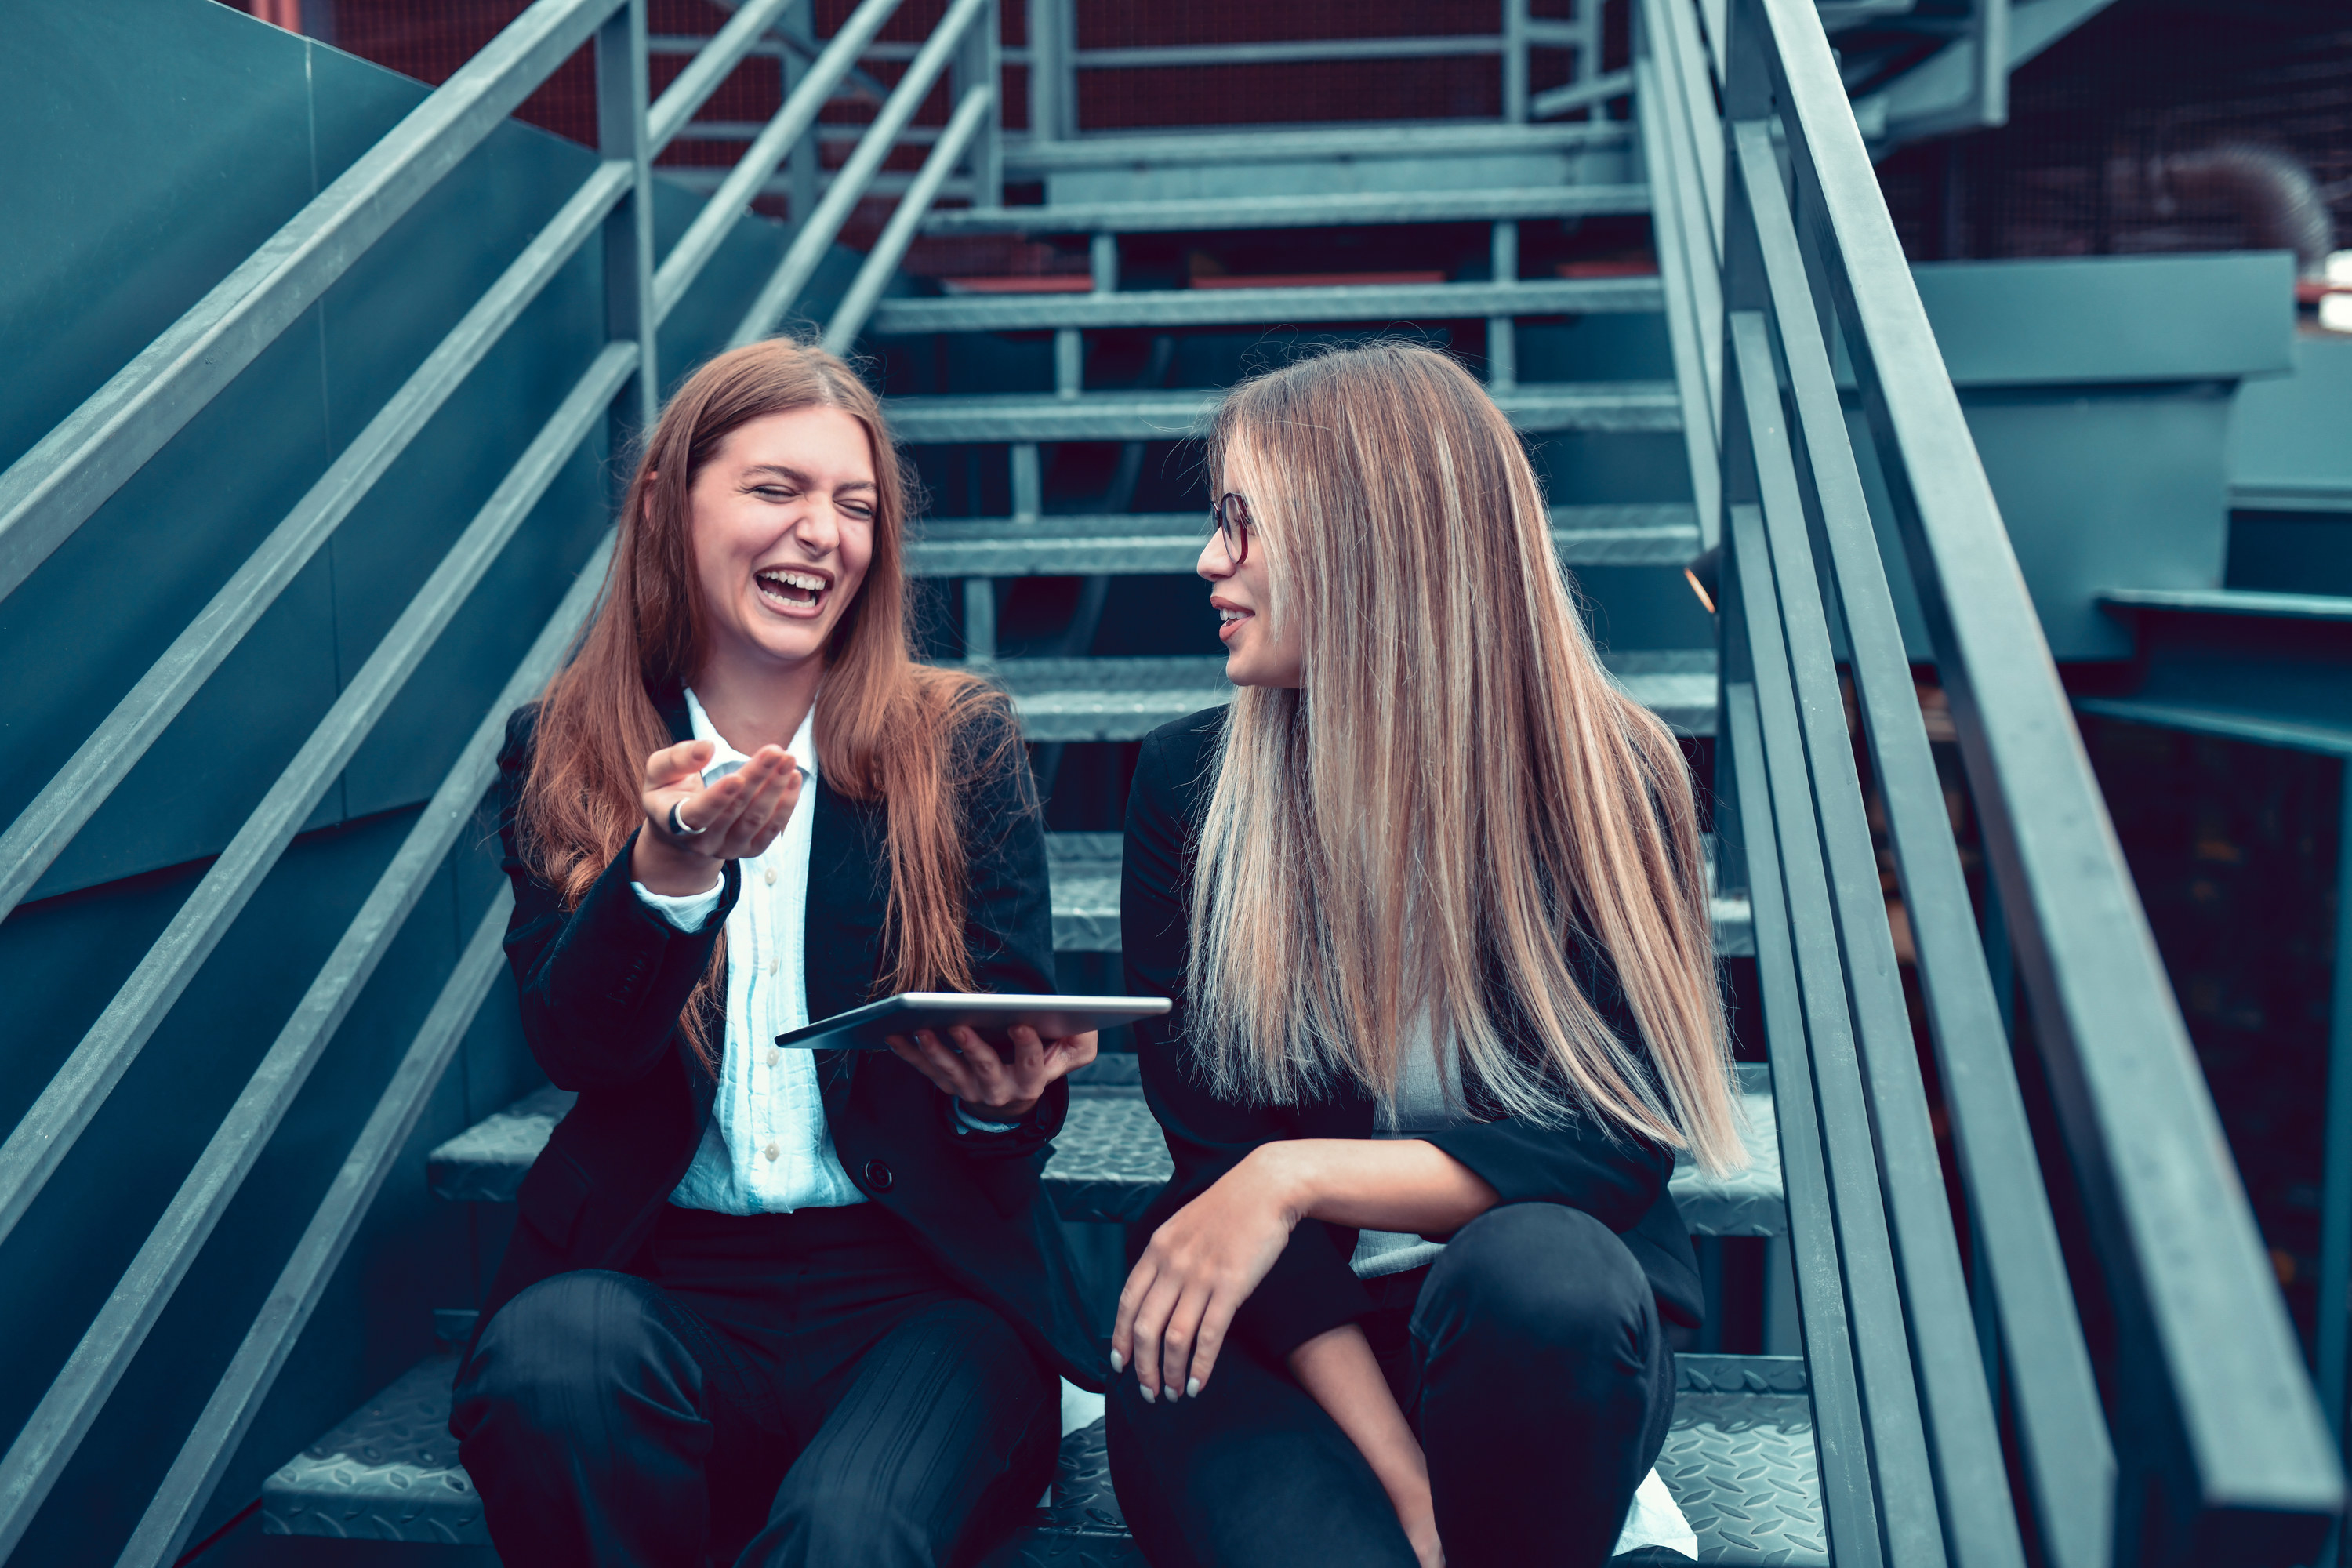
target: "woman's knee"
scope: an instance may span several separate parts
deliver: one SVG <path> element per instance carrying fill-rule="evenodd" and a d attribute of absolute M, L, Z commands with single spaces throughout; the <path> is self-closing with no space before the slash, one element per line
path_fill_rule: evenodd
<path fill-rule="evenodd" d="M 1639 1264 L 1619 1237 L 1581 1209 L 1529 1202 L 1492 1208 L 1456 1233 L 1433 1267 L 1415 1313 L 1416 1327 L 1429 1331 L 1475 1325 L 1480 1335 L 1552 1343 L 1618 1335 L 1643 1328 L 1654 1310 L 1653 1289 Z"/>
<path fill-rule="evenodd" d="M 648 1370 L 668 1374 L 649 1381 L 693 1384 L 698 1380 L 661 1323 L 656 1288 L 638 1278 L 608 1271 L 584 1270 L 553 1275 L 522 1290 L 489 1320 L 457 1379 L 452 1425 L 462 1434 L 495 1412 L 530 1426 L 571 1428 L 584 1411 L 604 1405 L 621 1389 L 646 1390 Z"/>

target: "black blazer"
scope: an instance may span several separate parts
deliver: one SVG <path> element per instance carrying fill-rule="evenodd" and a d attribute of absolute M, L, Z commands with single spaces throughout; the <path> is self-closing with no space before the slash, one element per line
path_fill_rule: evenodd
<path fill-rule="evenodd" d="M 725 864 L 720 908 L 698 933 L 679 932 L 633 894 L 626 847 L 569 912 L 517 854 L 516 813 L 532 748 L 536 707 L 514 713 L 499 761 L 500 838 L 516 902 L 504 944 L 519 987 L 525 1040 L 553 1084 L 580 1093 L 520 1187 L 518 1224 L 478 1321 L 539 1279 L 572 1268 L 627 1269 L 694 1155 L 713 1107 L 715 1084 L 676 1025 L 740 889 L 737 864 Z M 841 1164 L 863 1193 L 899 1217 L 958 1286 L 1003 1314 L 1045 1364 L 1087 1388 L 1103 1388 L 1107 1372 L 1040 1176 L 1069 1104 L 1066 1082 L 1054 1083 L 1018 1131 L 992 1136 L 960 1132 L 949 1097 L 888 1052 L 824 1052 L 815 1058 L 825 1113 Z M 971 784 L 962 802 L 969 847 L 967 942 L 980 988 L 998 992 L 1051 992 L 1054 969 L 1050 898 L 1042 826 L 1024 761 Z M 804 955 L 808 1012 L 818 1020 L 872 999 L 879 981 L 889 877 L 885 805 L 850 800 L 827 785 L 822 773 L 800 809 L 814 810 Z M 673 736 L 691 738 L 682 691 L 653 694 Z M 982 723 L 1013 724 L 1003 711 Z"/>
<path fill-rule="evenodd" d="M 1244 1106 L 1215 1099 L 1202 1087 L 1187 1063 L 1185 985 L 1196 831 L 1227 710 L 1219 707 L 1163 726 L 1144 741 L 1131 788 L 1125 831 L 1120 924 L 1129 991 L 1168 997 L 1175 1005 L 1163 1018 L 1139 1023 L 1144 1089 L 1175 1162 L 1174 1176 L 1129 1236 L 1138 1250 L 1152 1230 L 1258 1145 L 1275 1139 L 1367 1137 L 1375 1130 L 1375 1101 L 1351 1084 L 1296 1106 Z M 1424 1135 L 1494 1187 L 1503 1203 L 1548 1201 L 1585 1210 L 1620 1234 L 1650 1279 L 1664 1317 L 1696 1326 L 1703 1312 L 1695 1254 L 1666 1184 L 1675 1163 L 1668 1149 L 1580 1121 L 1563 1128 L 1500 1118 Z M 1309 1219 L 1299 1224 L 1279 1260 L 1234 1318 L 1234 1333 L 1265 1360 L 1277 1361 L 1300 1342 L 1370 1311 L 1370 1297 L 1349 1268 L 1358 1232 Z M 1580 975 L 1595 1005 L 1624 1038 L 1640 1039 L 1605 956 L 1587 947 L 1577 954 Z"/>

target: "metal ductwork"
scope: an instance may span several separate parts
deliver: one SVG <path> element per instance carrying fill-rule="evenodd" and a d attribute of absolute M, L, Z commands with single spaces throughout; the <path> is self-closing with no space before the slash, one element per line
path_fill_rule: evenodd
<path fill-rule="evenodd" d="M 2245 142 L 2227 142 L 2199 151 L 2168 155 L 2155 161 L 2160 207 L 2179 200 L 2224 202 L 2235 207 L 2248 226 L 2254 247 L 2291 249 L 2295 255 L 2299 277 L 2319 278 L 2334 246 L 2332 216 L 2308 169 L 2292 154 L 2274 147 Z"/>

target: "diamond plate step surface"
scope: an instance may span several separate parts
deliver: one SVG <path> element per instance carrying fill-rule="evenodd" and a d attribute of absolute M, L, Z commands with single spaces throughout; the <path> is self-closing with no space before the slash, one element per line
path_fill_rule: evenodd
<path fill-rule="evenodd" d="M 1663 288 L 1655 277 L 1436 284 L 1370 284 L 1061 293 L 887 300 L 878 305 L 866 330 L 869 336 L 905 336 L 940 332 L 1214 327 L 1262 323 L 1413 321 L 1417 322 L 1479 318 L 1595 313 L 1654 313 L 1663 309 Z"/>
<path fill-rule="evenodd" d="M 909 570 L 917 576 L 932 577 L 1192 574 L 1208 531 L 1203 513 L 1051 515 L 1027 520 L 1008 518 L 940 520 L 926 523 L 908 551 Z M 1552 508 L 1554 540 L 1562 563 L 1570 566 L 1683 566 L 1700 552 L 1700 535 L 1693 510 L 1686 502 L 1605 506 L 1563 506 Z"/>
<path fill-rule="evenodd" d="M 1691 1356 L 1678 1360 L 1676 1413 L 1657 1468 L 1698 1536 L 1701 1563 L 1828 1565 L 1803 1363 L 1796 1358 Z M 261 1496 L 264 1529 L 269 1534 L 453 1545 L 488 1545 L 480 1503 L 446 1430 L 457 1358 L 443 1352 L 421 1363 L 268 1479 Z M 1065 1436 L 1050 1503 L 1025 1528 L 985 1560 L 989 1568 L 1140 1568 L 1110 1482 L 1101 1420 Z"/>
<path fill-rule="evenodd" d="M 908 444 L 1153 440 L 1184 439 L 1201 435 L 1223 392 L 1214 388 L 1154 391 L 1100 391 L 1066 399 L 1050 393 L 955 394 L 898 399 L 887 405 L 888 419 L 898 438 Z M 1528 384 L 1492 392 L 1493 399 L 1522 432 L 1580 430 L 1623 432 L 1673 432 L 1680 429 L 1680 402 L 1673 383 L 1626 381 L 1570 384 Z"/>
<path fill-rule="evenodd" d="M 1106 1056 L 1073 1083 L 1071 1110 L 1044 1173 L 1045 1186 L 1061 1217 L 1069 1221 L 1126 1223 L 1141 1215 L 1173 1172 L 1164 1140 L 1139 1090 L 1132 1055 Z M 1738 1069 L 1751 1164 L 1725 1177 L 1707 1177 L 1688 1163 L 1678 1163 L 1670 1186 L 1685 1224 L 1696 1236 L 1778 1236 L 1785 1230 L 1785 1210 L 1769 1068 L 1745 1065 Z M 436 1196 L 453 1201 L 512 1202 L 524 1175 L 575 1096 L 547 1086 L 440 1144 L 427 1157 L 427 1181 Z"/>

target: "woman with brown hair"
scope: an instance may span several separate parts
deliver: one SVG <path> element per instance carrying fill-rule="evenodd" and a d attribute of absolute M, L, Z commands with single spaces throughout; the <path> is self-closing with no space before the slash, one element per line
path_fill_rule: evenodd
<path fill-rule="evenodd" d="M 518 1221 L 458 1382 L 451 1425 L 503 1561 L 512 1564 L 926 1564 L 970 1560 L 1024 1513 L 1051 1478 L 1059 1433 L 1056 1374 L 1100 1387 L 1097 1351 L 1039 1175 L 1067 1105 L 1066 1072 L 1093 1058 L 1092 1035 L 1045 1042 L 1020 1029 L 1002 1054 L 969 1030 L 897 1042 L 892 1054 L 778 1050 L 776 1035 L 900 990 L 1050 992 L 1054 953 L 1042 826 L 1017 730 L 1001 692 L 911 657 L 905 574 L 907 487 L 876 399 L 842 362 L 811 346 L 767 341 L 718 357 L 676 392 L 635 472 L 602 605 L 570 665 L 511 723 L 500 766 L 501 837 L 516 900 L 507 942 L 529 1045 L 554 1084 L 580 1093 L 520 1186 Z"/>
<path fill-rule="evenodd" d="M 1144 742 L 1129 804 L 1121 911 L 1129 990 L 1176 1004 L 1140 1027 L 1144 1087 L 1175 1161 L 1175 1176 L 1144 1218 L 1113 1335 L 1109 1451 L 1119 1500 L 1139 1542 L 1160 1568 L 1589 1564 L 1684 1532 L 1652 1470 L 1673 1409 L 1673 1367 L 1660 1320 L 1697 1321 L 1696 1260 L 1666 1185 L 1677 1148 L 1713 1170 L 1741 1163 L 1691 784 L 1674 736 L 1605 676 L 1557 562 L 1546 504 L 1515 431 L 1459 365 L 1430 349 L 1384 342 L 1325 353 L 1243 384 L 1224 402 L 1211 439 L 1216 530 L 1202 552 L 1235 700 L 1160 729 Z M 1624 1531 L 1638 1489 L 1664 1527 Z"/>

